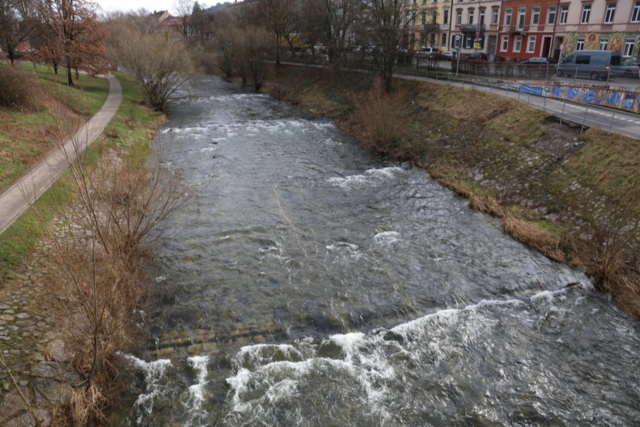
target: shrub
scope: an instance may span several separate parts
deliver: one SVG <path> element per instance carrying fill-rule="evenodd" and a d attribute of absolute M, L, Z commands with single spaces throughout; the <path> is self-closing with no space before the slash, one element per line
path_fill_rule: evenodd
<path fill-rule="evenodd" d="M 0 107 L 11 108 L 22 110 L 33 110 L 36 106 L 35 98 L 34 94 L 39 85 L 37 81 L 32 74 L 24 70 L 6 65 L 0 65 Z"/>
<path fill-rule="evenodd" d="M 407 95 L 404 90 L 399 89 L 391 93 L 386 93 L 383 81 L 377 78 L 369 92 L 355 101 L 356 107 L 356 123 L 362 128 L 364 141 L 382 151 L 400 156 L 405 154 L 399 143 L 402 139 L 409 119 L 407 112 Z"/>

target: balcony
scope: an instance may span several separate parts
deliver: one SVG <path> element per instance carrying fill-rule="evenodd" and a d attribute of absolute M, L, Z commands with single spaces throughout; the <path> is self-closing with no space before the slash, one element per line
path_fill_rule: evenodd
<path fill-rule="evenodd" d="M 460 26 L 459 24 L 460 31 L 464 33 L 475 33 L 479 28 L 480 32 L 485 32 L 485 24 L 461 24 Z"/>
<path fill-rule="evenodd" d="M 426 32 L 436 32 L 440 31 L 440 24 L 434 23 L 430 24 L 423 24 L 422 26 L 422 30 Z"/>

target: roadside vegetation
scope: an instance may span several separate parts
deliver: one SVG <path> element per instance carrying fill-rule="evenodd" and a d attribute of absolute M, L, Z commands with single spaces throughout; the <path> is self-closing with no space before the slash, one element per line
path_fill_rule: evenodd
<path fill-rule="evenodd" d="M 486 92 L 415 81 L 397 80 L 391 93 L 385 91 L 385 82 L 374 75 L 292 67 L 278 67 L 274 78 L 267 83 L 268 90 L 277 97 L 334 120 L 344 130 L 357 136 L 364 144 L 428 170 L 436 180 L 469 200 L 470 207 L 500 218 L 506 233 L 552 259 L 585 269 L 600 289 L 608 291 L 625 310 L 640 320 L 640 270 L 638 260 L 640 244 L 640 145 L 633 139 L 594 128 L 584 133 L 567 122 L 561 125 L 556 118 L 517 101 Z"/>

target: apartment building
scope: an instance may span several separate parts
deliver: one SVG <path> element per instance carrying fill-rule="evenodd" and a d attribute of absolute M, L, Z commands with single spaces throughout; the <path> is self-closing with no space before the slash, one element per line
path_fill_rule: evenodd
<path fill-rule="evenodd" d="M 414 42 L 412 44 L 416 50 L 425 47 L 430 47 L 437 48 L 442 51 L 448 50 L 448 37 L 450 29 L 451 9 L 451 0 L 410 0 L 410 13 L 411 19 L 410 28 L 412 32 Z"/>
<path fill-rule="evenodd" d="M 450 36 L 450 42 L 451 50 L 460 49 L 462 55 L 469 53 L 478 52 L 486 53 L 492 61 L 497 54 L 500 14 L 502 1 L 498 0 L 452 0 L 452 26 Z"/>
<path fill-rule="evenodd" d="M 564 50 L 560 56 L 565 57 L 575 50 L 619 50 L 624 58 L 631 58 L 637 61 L 640 44 L 640 1 L 628 0 L 566 0 L 560 2 L 555 42 L 554 47 L 559 51 L 560 44 L 564 44 Z"/>
<path fill-rule="evenodd" d="M 514 59 L 519 61 L 534 57 L 554 57 L 554 37 L 560 6 L 558 0 L 503 0 L 500 21 L 498 56 Z"/>

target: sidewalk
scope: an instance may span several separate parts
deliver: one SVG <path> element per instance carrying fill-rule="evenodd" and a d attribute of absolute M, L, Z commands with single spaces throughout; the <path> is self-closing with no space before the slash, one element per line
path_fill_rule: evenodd
<path fill-rule="evenodd" d="M 78 131 L 74 137 L 65 142 L 62 148 L 52 153 L 35 168 L 0 195 L 0 234 L 6 230 L 37 198 L 48 189 L 57 178 L 66 170 L 70 163 L 92 143 L 101 133 L 116 113 L 122 100 L 122 88 L 118 80 L 113 75 L 108 76 L 110 88 L 108 98 L 98 113 L 93 117 Z"/>

